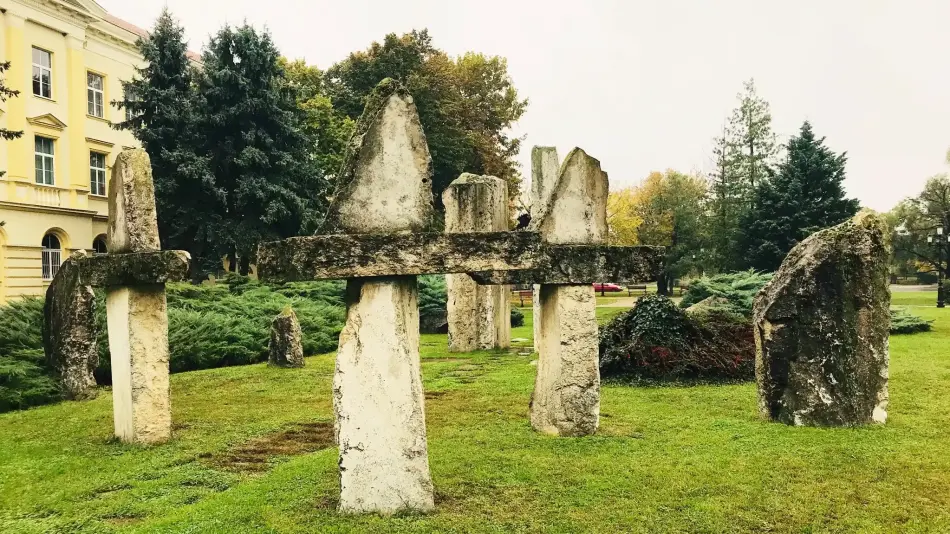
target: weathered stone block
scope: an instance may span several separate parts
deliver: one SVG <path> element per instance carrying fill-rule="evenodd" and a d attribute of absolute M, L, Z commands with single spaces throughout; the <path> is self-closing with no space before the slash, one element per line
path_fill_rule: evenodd
<path fill-rule="evenodd" d="M 135 253 L 98 255 L 85 257 L 79 264 L 83 283 L 96 287 L 149 285 L 183 281 L 188 279 L 190 256 L 186 251 L 155 251 Z"/>
<path fill-rule="evenodd" d="M 543 432 L 575 436 L 595 433 L 599 423 L 599 377 L 596 302 L 592 286 L 588 283 L 583 285 L 542 285 L 540 292 L 540 319 L 539 340 L 535 342 L 539 352 L 538 370 L 531 406 L 531 419 L 533 428 Z M 608 180 L 598 161 L 576 147 L 565 159 L 550 198 L 531 222 L 529 229 L 540 231 L 545 242 L 560 244 L 601 244 L 606 238 L 606 204 Z"/>
<path fill-rule="evenodd" d="M 756 297 L 754 308 L 754 329 L 756 344 L 756 374 L 761 412 L 764 417 L 787 424 L 817 426 L 845 426 L 885 422 L 888 397 L 889 290 L 888 285 L 889 232 L 881 216 L 867 210 L 841 225 L 817 232 L 793 248 L 774 277 Z"/>
<path fill-rule="evenodd" d="M 558 177 L 560 161 L 555 147 L 548 147 L 534 146 L 531 154 L 532 168 L 531 193 L 531 204 L 530 217 L 532 221 L 540 218 L 541 208 L 549 203 L 551 193 Z M 533 317 L 540 317 L 542 313 L 540 307 L 540 288 L 539 279 L 534 279 L 532 296 L 533 304 Z M 537 351 L 540 338 L 540 321 L 534 321 L 533 326 L 535 350 Z M 520 282 L 509 282 L 517 285 Z"/>
<path fill-rule="evenodd" d="M 536 267 L 531 269 L 500 271 L 479 271 L 469 273 L 472 279 L 481 284 L 528 284 L 534 282 L 540 282 L 544 284 L 589 284 L 606 280 L 618 283 L 636 283 L 656 280 L 662 269 L 664 247 L 641 246 L 631 247 L 620 247 L 601 245 L 555 245 L 543 244 L 541 248 L 542 256 Z"/>
<path fill-rule="evenodd" d="M 450 274 L 446 276 L 448 325 L 448 348 L 450 352 L 464 352 L 505 348 L 510 347 L 510 313 L 509 286 L 480 286 L 466 274 Z M 470 232 L 496 232 L 508 230 L 508 200 L 507 183 L 499 178 L 465 173 L 449 185 L 443 193 L 443 202 L 445 206 L 445 229 L 447 233 Z M 482 250 L 475 250 L 473 255 L 483 257 Z"/>
<path fill-rule="evenodd" d="M 346 161 L 338 181 L 339 185 L 320 233 L 387 233 L 411 231 L 423 231 L 431 224 L 432 208 L 431 184 L 433 169 L 425 137 L 412 96 L 396 81 L 387 79 L 382 81 L 370 97 L 347 149 Z"/>
<path fill-rule="evenodd" d="M 113 254 L 153 251 L 160 249 L 155 202 L 154 188 L 149 157 L 144 149 L 125 149 L 117 157 L 110 180 L 109 195 L 109 209 L 108 250 Z"/>
<path fill-rule="evenodd" d="M 268 364 L 281 367 L 301 367 L 305 365 L 302 343 L 302 333 L 299 321 L 293 309 L 287 306 L 272 322 L 270 334 Z"/>
<path fill-rule="evenodd" d="M 95 316 L 95 296 L 91 287 L 82 281 L 80 274 L 80 264 L 88 257 L 85 251 L 75 251 L 60 267 L 53 281 L 47 289 L 44 310 L 43 339 L 46 358 L 57 379 L 64 398 L 71 400 L 84 400 L 96 397 L 96 382 L 93 373 L 98 364 L 97 339 Z"/>

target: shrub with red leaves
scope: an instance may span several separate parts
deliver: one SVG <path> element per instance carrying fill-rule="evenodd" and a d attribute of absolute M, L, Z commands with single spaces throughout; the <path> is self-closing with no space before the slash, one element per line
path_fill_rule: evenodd
<path fill-rule="evenodd" d="M 606 377 L 642 378 L 656 380 L 700 379 L 705 380 L 751 380 L 754 376 L 754 342 L 751 323 L 744 320 L 737 320 L 735 314 L 706 313 L 701 318 L 690 316 L 665 297 L 651 295 L 640 298 L 633 309 L 620 315 L 602 329 L 600 337 L 600 373 Z"/>

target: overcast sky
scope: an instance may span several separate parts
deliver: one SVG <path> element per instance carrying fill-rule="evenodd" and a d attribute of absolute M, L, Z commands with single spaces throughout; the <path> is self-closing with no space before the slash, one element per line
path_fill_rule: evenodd
<path fill-rule="evenodd" d="M 848 151 L 847 192 L 872 208 L 886 210 L 901 198 L 917 194 L 928 176 L 945 171 L 944 157 L 950 144 L 949 0 L 800 0 L 793 2 L 750 0 L 612 0 L 562 2 L 535 0 L 333 0 L 97 0 L 112 14 L 149 29 L 165 4 L 186 28 L 192 50 L 200 51 L 208 36 L 224 24 L 247 22 L 270 31 L 283 54 L 324 68 L 390 33 L 428 28 L 438 47 L 455 56 L 469 50 L 506 57 L 515 86 L 531 103 L 514 133 L 527 135 L 521 159 L 524 174 L 530 175 L 530 146 L 555 144 L 563 158 L 571 147 L 579 146 L 598 159 L 609 174 L 612 189 L 635 183 L 653 170 L 710 171 L 712 140 L 734 107 L 743 81 L 754 77 L 759 93 L 771 104 L 774 129 L 782 140 L 795 133 L 806 118 L 834 151 Z"/>

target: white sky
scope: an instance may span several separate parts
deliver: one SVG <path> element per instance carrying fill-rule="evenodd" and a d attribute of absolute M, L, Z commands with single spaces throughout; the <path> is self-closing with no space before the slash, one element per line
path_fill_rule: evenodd
<path fill-rule="evenodd" d="M 635 183 L 653 170 L 710 171 L 712 140 L 734 107 L 743 81 L 754 76 L 760 94 L 771 103 L 774 129 L 784 141 L 808 118 L 834 151 L 848 150 L 847 191 L 871 208 L 887 210 L 903 197 L 917 194 L 928 177 L 946 170 L 943 160 L 950 143 L 950 71 L 947 66 L 950 0 L 766 0 L 598 0 L 594 1 L 462 0 L 97 0 L 114 15 L 148 29 L 166 4 L 186 29 L 192 50 L 199 51 L 209 36 L 224 24 L 247 22 L 270 31 L 283 54 L 324 68 L 390 33 L 428 28 L 436 46 L 455 56 L 469 50 L 507 57 L 514 84 L 531 105 L 514 132 L 528 135 L 520 158 L 526 178 L 530 173 L 530 146 L 556 145 L 562 158 L 575 145 L 600 159 L 614 189 Z"/>

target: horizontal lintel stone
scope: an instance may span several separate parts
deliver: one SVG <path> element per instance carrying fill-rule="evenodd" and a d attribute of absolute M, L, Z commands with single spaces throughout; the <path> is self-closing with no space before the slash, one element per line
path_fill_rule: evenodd
<path fill-rule="evenodd" d="M 543 243 L 538 232 L 480 232 L 467 233 L 334 234 L 291 238 L 281 241 L 261 244 L 258 251 L 258 272 L 263 281 L 280 282 L 371 277 L 458 273 L 480 273 L 472 276 L 484 285 L 539 282 L 571 284 L 601 281 L 648 281 L 656 279 L 664 250 L 659 247 L 612 247 L 600 245 L 554 245 Z"/>
<path fill-rule="evenodd" d="M 559 284 L 571 285 L 576 284 L 587 284 L 596 282 L 633 283 L 655 281 L 662 270 L 664 247 L 640 246 L 571 245 L 546 245 L 542 247 L 544 254 L 544 262 L 536 268 L 524 270 L 499 270 L 477 271 L 467 273 L 478 283 L 484 285 Z"/>
<path fill-rule="evenodd" d="M 119 286 L 134 286 L 167 283 L 188 280 L 190 256 L 186 251 L 171 250 L 169 251 L 158 251 L 95 255 L 82 259 L 80 266 L 81 283 L 96 287 Z"/>

